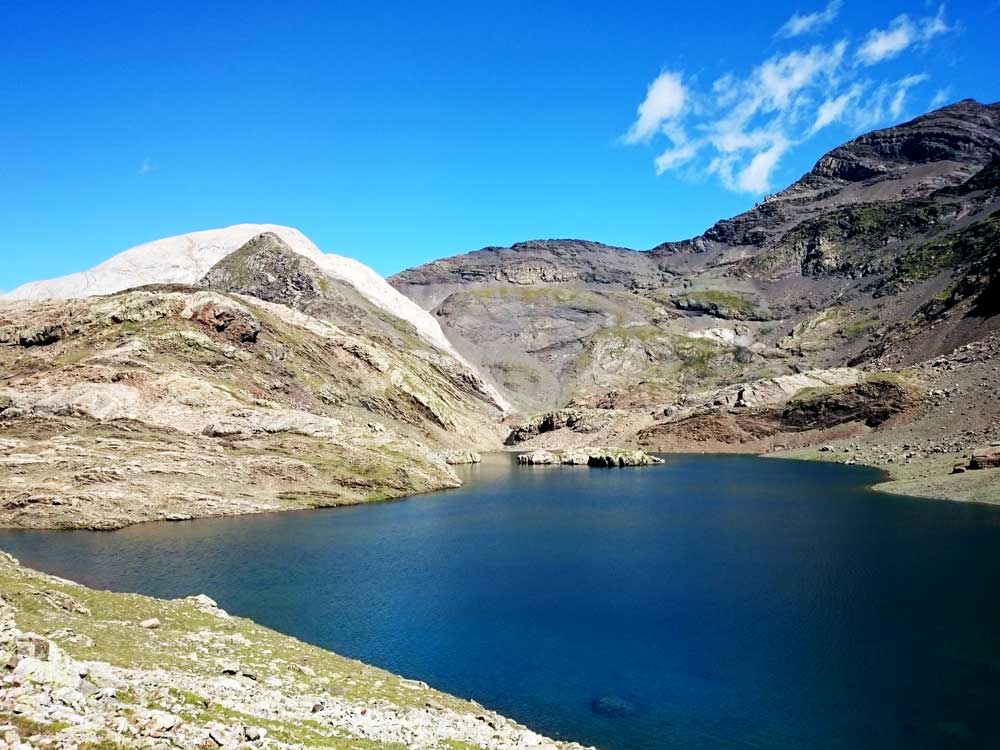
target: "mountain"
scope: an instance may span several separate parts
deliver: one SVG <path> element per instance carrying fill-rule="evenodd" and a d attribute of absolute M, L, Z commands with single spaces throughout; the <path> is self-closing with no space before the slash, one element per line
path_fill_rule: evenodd
<path fill-rule="evenodd" d="M 928 384 L 917 378 L 896 394 L 864 384 L 884 370 L 902 373 L 977 342 L 988 342 L 998 329 L 1000 246 L 1000 106 L 965 100 L 902 124 L 862 136 L 826 154 L 798 181 L 738 216 L 720 221 L 698 237 L 639 251 L 580 240 L 538 240 L 446 258 L 397 274 L 389 282 L 437 317 L 447 338 L 525 415 L 510 440 L 542 447 L 598 439 L 663 448 L 760 449 L 807 439 L 770 413 L 751 425 L 747 409 L 777 408 L 804 389 L 854 389 L 845 400 L 884 398 L 909 415 L 923 402 L 911 394 Z M 968 426 L 987 429 L 978 417 Z"/>
<path fill-rule="evenodd" d="M 148 284 L 195 284 L 217 263 L 256 236 L 268 232 L 280 237 L 294 252 L 310 260 L 331 278 L 348 284 L 381 309 L 408 322 L 425 338 L 437 347 L 449 352 L 450 346 L 434 318 L 390 286 L 373 270 L 353 259 L 323 252 L 297 229 L 269 224 L 241 224 L 224 228 L 191 233 L 149 242 L 126 250 L 87 271 L 49 280 L 27 283 L 0 297 L 11 300 L 35 300 L 49 298 L 78 298 L 112 293 Z"/>
<path fill-rule="evenodd" d="M 114 258 L 87 275 L 28 287 L 14 295 L 44 298 L 0 301 L 0 469 L 7 479 L 0 487 L 0 522 L 4 525 L 112 528 L 139 521 L 365 502 L 458 485 L 448 461 L 470 449 L 495 447 L 503 436 L 498 423 L 505 406 L 493 390 L 445 347 L 436 347 L 423 318 L 370 280 L 375 274 L 356 263 L 309 251 L 299 233 L 272 227 L 227 253 L 225 244 L 249 231 L 244 227 L 152 243 Z M 145 270 L 156 283 L 82 298 L 79 293 L 131 285 Z"/>
<path fill-rule="evenodd" d="M 996 501 L 1000 458 L 1000 320 L 1000 107 L 965 100 L 894 127 L 864 135 L 826 154 L 797 182 L 738 216 L 718 222 L 699 237 L 639 251 L 581 240 L 535 240 L 443 259 L 384 280 L 357 261 L 323 253 L 297 230 L 273 225 L 243 225 L 159 240 L 128 250 L 85 273 L 24 285 L 0 302 L 0 525 L 113 528 L 133 522 L 365 502 L 458 485 L 451 463 L 475 459 L 474 450 L 616 446 L 668 451 L 743 451 L 867 463 L 889 470 L 897 492 Z"/>

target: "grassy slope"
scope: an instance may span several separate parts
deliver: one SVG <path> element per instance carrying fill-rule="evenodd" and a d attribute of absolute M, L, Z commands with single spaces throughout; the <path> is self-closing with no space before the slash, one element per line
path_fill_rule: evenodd
<path fill-rule="evenodd" d="M 241 618 L 222 619 L 197 607 L 193 600 L 161 600 L 140 595 L 99 591 L 21 567 L 10 557 L 0 552 L 0 593 L 14 608 L 17 625 L 21 631 L 45 634 L 64 628 L 86 638 L 80 644 L 62 640 L 59 645 L 74 659 L 105 662 L 121 668 L 168 671 L 213 678 L 220 676 L 219 658 L 238 663 L 241 671 L 253 673 L 259 684 L 271 679 L 280 680 L 282 693 L 321 697 L 325 694 L 363 704 L 386 701 L 400 708 L 424 708 L 430 701 L 439 709 L 474 715 L 487 714 L 479 704 L 450 696 L 392 674 L 299 641 Z M 242 723 L 267 728 L 269 738 L 310 748 L 400 748 L 354 737 L 337 736 L 336 729 L 320 722 L 284 721 L 239 714 L 203 696 L 180 690 L 161 696 L 139 696 L 128 690 L 117 692 L 119 702 L 166 710 L 182 706 L 178 713 L 185 721 L 203 724 L 214 720 L 226 724 Z M 163 624 L 157 629 L 142 629 L 137 623 L 155 617 Z M 51 736 L 62 727 L 23 726 Z M 463 743 L 446 742 L 442 748 L 477 747 Z M 0 713 L 0 723 L 13 717 Z"/>

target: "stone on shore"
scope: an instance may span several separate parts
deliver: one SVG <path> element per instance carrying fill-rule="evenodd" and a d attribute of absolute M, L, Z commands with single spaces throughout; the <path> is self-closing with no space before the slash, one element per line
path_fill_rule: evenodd
<path fill-rule="evenodd" d="M 977 449 L 973 451 L 969 465 L 969 469 L 975 470 L 1000 467 L 1000 446 L 990 446 Z"/>

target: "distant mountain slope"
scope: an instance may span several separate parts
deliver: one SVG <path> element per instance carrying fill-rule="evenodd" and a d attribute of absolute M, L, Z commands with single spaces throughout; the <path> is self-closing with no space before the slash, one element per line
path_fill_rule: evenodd
<path fill-rule="evenodd" d="M 347 283 L 380 308 L 411 323 L 423 337 L 440 348 L 451 352 L 451 347 L 434 318 L 390 286 L 375 271 L 353 259 L 320 251 L 306 236 L 295 228 L 265 224 L 241 224 L 225 228 L 196 232 L 153 241 L 128 249 L 87 271 L 49 280 L 28 283 L 4 295 L 2 299 L 23 300 L 54 298 L 77 298 L 112 293 L 147 284 L 195 284 L 214 265 L 258 234 L 270 232 L 280 237 L 292 250 L 309 259 L 331 278 Z"/>
<path fill-rule="evenodd" d="M 739 216 L 720 221 L 696 239 L 663 244 L 643 252 L 578 240 L 544 240 L 486 249 L 441 260 L 395 275 L 389 282 L 436 315 L 452 343 L 524 411 L 596 405 L 646 409 L 674 403 L 706 388 L 814 369 L 887 360 L 899 364 L 932 357 L 996 327 L 987 298 L 996 284 L 999 197 L 1000 106 L 965 100 L 894 127 L 866 134 L 822 157 L 802 179 Z M 933 326 L 935 337 L 921 336 Z"/>

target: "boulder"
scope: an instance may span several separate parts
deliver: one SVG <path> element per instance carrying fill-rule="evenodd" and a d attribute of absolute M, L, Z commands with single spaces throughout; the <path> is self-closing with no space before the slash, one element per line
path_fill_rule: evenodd
<path fill-rule="evenodd" d="M 190 302 L 181 313 L 182 317 L 198 323 L 235 342 L 243 344 L 255 343 L 261 330 L 260 323 L 249 309 L 224 296 L 208 292 L 203 292 L 194 295 Z"/>
<path fill-rule="evenodd" d="M 551 452 L 543 450 L 538 450 L 531 453 L 525 454 L 521 454 L 517 456 L 517 463 L 525 465 L 549 465 L 559 463 L 559 459 Z"/>
<path fill-rule="evenodd" d="M 980 448 L 973 450 L 969 465 L 969 469 L 975 470 L 1000 467 L 1000 447 L 996 446 L 989 446 Z"/>
<path fill-rule="evenodd" d="M 571 449 L 563 452 L 560 458 L 560 462 L 565 465 L 587 465 L 590 463 L 591 455 L 586 449 Z"/>
<path fill-rule="evenodd" d="M 240 668 L 239 664 L 230 660 L 222 659 L 218 661 L 220 670 L 223 675 L 231 676 L 240 674 Z"/>
<path fill-rule="evenodd" d="M 477 464 L 481 462 L 482 458 L 478 452 L 470 450 L 448 450 L 443 453 L 444 461 L 450 465 Z"/>
<path fill-rule="evenodd" d="M 587 465 L 595 467 L 625 467 L 655 465 L 664 463 L 663 459 L 647 454 L 641 450 L 627 450 L 607 448 L 605 449 L 589 449 Z"/>
<path fill-rule="evenodd" d="M 260 741 L 266 736 L 267 730 L 264 728 L 252 726 L 247 726 L 244 730 L 244 737 L 247 741 L 254 742 Z"/>
<path fill-rule="evenodd" d="M 26 634 L 17 641 L 18 654 L 30 654 L 18 660 L 11 676 L 13 683 L 19 685 L 29 683 L 77 689 L 81 681 L 78 667 L 54 643 L 34 634 Z"/>
<path fill-rule="evenodd" d="M 43 324 L 23 329 L 18 332 L 18 344 L 22 347 L 27 348 L 37 346 L 46 346 L 57 342 L 63 337 L 64 332 L 61 326 L 49 324 Z"/>
<path fill-rule="evenodd" d="M 201 611 L 213 615 L 222 619 L 228 619 L 230 616 L 226 611 L 220 608 L 215 600 L 204 594 L 198 594 L 187 598 L 183 601 L 188 601 Z"/>

